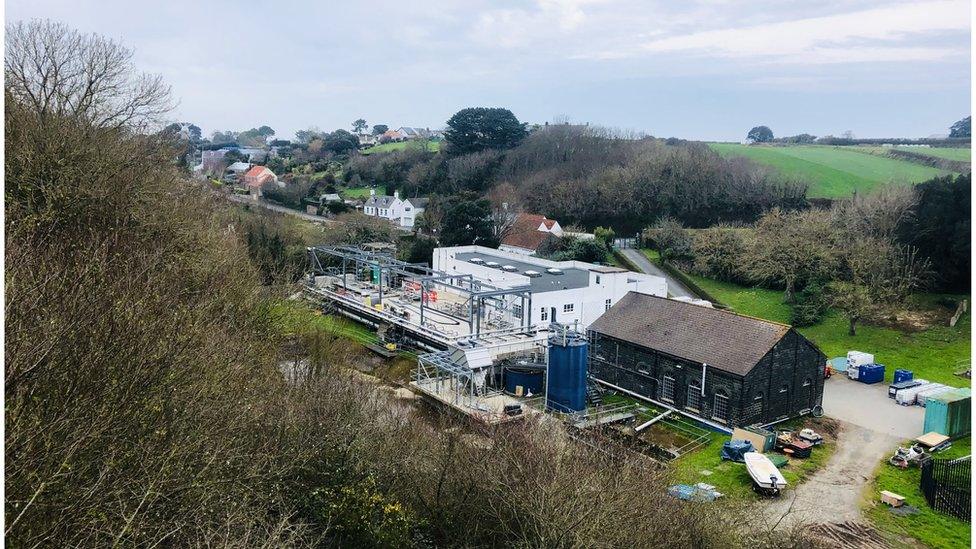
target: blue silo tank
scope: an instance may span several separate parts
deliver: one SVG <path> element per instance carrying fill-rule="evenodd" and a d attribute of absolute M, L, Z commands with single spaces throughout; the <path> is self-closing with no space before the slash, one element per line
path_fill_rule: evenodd
<path fill-rule="evenodd" d="M 586 406 L 586 389 L 588 346 L 586 338 L 580 333 L 566 329 L 549 336 L 548 357 L 547 406 L 551 409 L 563 412 L 574 412 L 583 411 Z"/>

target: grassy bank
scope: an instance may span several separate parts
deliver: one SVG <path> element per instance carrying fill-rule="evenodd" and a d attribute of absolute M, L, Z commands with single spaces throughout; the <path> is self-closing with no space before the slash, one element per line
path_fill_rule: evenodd
<path fill-rule="evenodd" d="M 817 145 L 774 146 L 736 144 L 732 143 L 711 143 L 711 147 L 722 155 L 731 156 L 743 156 L 776 169 L 786 175 L 796 177 L 811 183 L 807 196 L 813 198 L 832 198 L 849 197 L 854 192 L 864 192 L 888 183 L 911 184 L 920 182 L 948 173 L 943 171 L 904 160 L 875 155 L 849 147 L 841 147 Z"/>
<path fill-rule="evenodd" d="M 971 315 L 965 313 L 955 327 L 935 326 L 919 332 L 909 333 L 890 328 L 867 325 L 858 326 L 856 336 L 847 336 L 847 320 L 841 314 L 831 311 L 820 324 L 797 330 L 819 346 L 828 357 L 843 356 L 850 350 L 858 350 L 875 354 L 876 361 L 886 365 L 886 379 L 891 380 L 894 369 L 906 369 L 914 371 L 916 377 L 960 387 L 969 386 L 971 381 L 954 375 L 960 363 L 971 358 Z M 738 313 L 783 323 L 790 322 L 790 307 L 782 301 L 782 292 L 760 288 L 746 287 L 693 275 L 688 275 L 699 285 Z M 924 293 L 917 299 L 929 306 L 941 295 Z M 951 296 L 958 299 L 970 296 Z"/>
<path fill-rule="evenodd" d="M 390 152 L 399 150 L 403 150 L 409 147 L 421 149 L 423 147 L 423 143 L 419 141 L 404 141 L 402 142 L 394 142 L 382 144 L 363 150 L 361 154 L 367 155 L 375 153 Z M 431 152 L 437 152 L 440 148 L 440 141 L 427 141 L 427 150 Z"/>
<path fill-rule="evenodd" d="M 919 487 L 921 476 L 920 468 L 901 469 L 888 465 L 887 457 L 878 465 L 874 481 L 865 493 L 864 510 L 865 515 L 875 527 L 884 532 L 916 539 L 929 547 L 952 549 L 969 547 L 971 543 L 971 535 L 970 524 L 949 515 L 938 513 L 929 507 Z M 906 516 L 898 516 L 892 513 L 889 507 L 878 501 L 881 490 L 887 490 L 904 496 L 907 504 L 918 509 L 918 513 Z M 936 455 L 939 459 L 956 458 L 971 454 L 971 437 L 953 442 L 952 448 Z"/>
<path fill-rule="evenodd" d="M 366 198 L 370 196 L 370 191 L 375 189 L 376 195 L 381 196 L 386 194 L 386 190 L 385 186 L 369 187 L 364 186 L 362 187 L 344 188 L 339 190 L 339 194 L 345 199 L 353 199 Z"/>

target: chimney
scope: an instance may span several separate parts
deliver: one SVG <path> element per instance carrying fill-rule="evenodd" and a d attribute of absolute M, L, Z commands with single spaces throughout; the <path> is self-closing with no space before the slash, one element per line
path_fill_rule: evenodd
<path fill-rule="evenodd" d="M 395 199 L 399 199 L 399 192 L 400 191 L 396 190 L 394 192 L 394 197 Z"/>
<path fill-rule="evenodd" d="M 370 195 L 371 197 L 375 197 L 375 189 L 370 189 Z"/>

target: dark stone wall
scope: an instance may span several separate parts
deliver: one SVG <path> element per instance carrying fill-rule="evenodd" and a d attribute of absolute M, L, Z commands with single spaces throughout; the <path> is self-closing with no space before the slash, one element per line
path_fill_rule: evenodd
<path fill-rule="evenodd" d="M 654 400 L 663 402 L 703 418 L 736 426 L 767 423 L 799 415 L 822 403 L 824 355 L 803 337 L 791 329 L 775 347 L 744 377 L 711 368 L 705 369 L 705 396 L 701 396 L 702 365 L 615 339 L 590 331 L 589 371 L 596 378 Z M 717 417 L 716 394 L 728 396 L 727 418 Z M 669 394 L 668 386 L 674 387 Z"/>

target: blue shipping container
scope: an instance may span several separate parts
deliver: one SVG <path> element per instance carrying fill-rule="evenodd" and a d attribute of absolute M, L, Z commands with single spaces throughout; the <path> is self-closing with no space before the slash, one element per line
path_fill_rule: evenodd
<path fill-rule="evenodd" d="M 871 364 L 869 365 L 863 365 L 858 368 L 858 374 L 857 381 L 868 384 L 878 383 L 884 381 L 885 367 L 883 364 Z"/>
<path fill-rule="evenodd" d="M 893 383 L 900 383 L 905 381 L 909 381 L 913 379 L 913 372 L 909 370 L 901 369 L 895 369 L 894 374 Z"/>
<path fill-rule="evenodd" d="M 563 412 L 574 412 L 583 411 L 586 407 L 586 387 L 588 348 L 587 340 L 579 333 L 569 331 L 565 334 L 555 334 L 549 337 L 548 358 L 547 403 L 549 408 Z"/>

